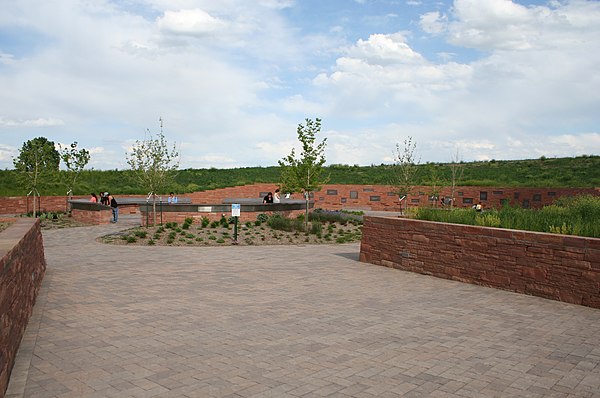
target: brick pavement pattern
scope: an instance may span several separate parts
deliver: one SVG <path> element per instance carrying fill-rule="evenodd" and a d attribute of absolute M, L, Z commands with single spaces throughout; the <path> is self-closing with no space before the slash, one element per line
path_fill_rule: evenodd
<path fill-rule="evenodd" d="M 600 397 L 600 310 L 419 275 L 358 262 L 358 245 L 192 248 L 110 246 L 95 242 L 95 237 L 124 226 L 112 225 L 43 232 L 48 266 L 47 275 L 14 368 L 7 397 L 413 397 Z"/>

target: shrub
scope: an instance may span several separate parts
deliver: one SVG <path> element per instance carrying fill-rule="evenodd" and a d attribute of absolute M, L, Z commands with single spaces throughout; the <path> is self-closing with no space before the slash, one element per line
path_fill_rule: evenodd
<path fill-rule="evenodd" d="M 316 235 L 320 236 L 322 233 L 322 226 L 321 222 L 316 221 L 312 221 L 314 222 L 311 222 L 311 226 L 310 233 Z"/>
<path fill-rule="evenodd" d="M 198 242 L 202 242 L 204 239 L 201 237 L 196 237 L 196 241 Z"/>
<path fill-rule="evenodd" d="M 214 221 L 210 223 L 210 228 L 214 228 L 213 229 L 218 227 L 219 225 L 219 221 Z"/>
<path fill-rule="evenodd" d="M 151 246 L 154 245 L 155 245 L 155 241 L 152 239 L 151 239 L 146 243 Z"/>
<path fill-rule="evenodd" d="M 271 216 L 267 221 L 267 225 L 273 229 L 277 230 L 288 231 L 292 231 L 293 229 L 293 225 L 292 220 L 289 219 L 278 214 Z"/>
<path fill-rule="evenodd" d="M 156 231 L 157 234 L 159 234 L 165 231 L 165 228 L 163 226 L 159 226 Z"/>
<path fill-rule="evenodd" d="M 135 243 L 137 240 L 138 239 L 134 236 L 127 236 L 126 240 L 128 244 L 129 243 Z"/>
<path fill-rule="evenodd" d="M 146 238 L 147 234 L 147 231 L 140 230 L 136 230 L 138 231 L 135 231 L 134 235 L 138 237 L 143 239 Z"/>
<path fill-rule="evenodd" d="M 216 242 L 221 244 L 226 242 L 225 241 L 223 238 L 220 238 L 216 240 Z"/>
<path fill-rule="evenodd" d="M 186 238 L 192 239 L 196 236 L 195 235 L 191 233 L 187 233 L 185 236 L 186 236 Z"/>
<path fill-rule="evenodd" d="M 252 228 L 253 224 L 251 221 L 247 221 L 245 224 L 247 228 Z"/>
<path fill-rule="evenodd" d="M 191 217 L 187 217 L 186 219 L 185 217 L 185 223 L 187 224 L 191 224 L 189 225 L 193 224 L 193 218 Z"/>
<path fill-rule="evenodd" d="M 476 225 L 490 227 L 499 227 L 501 223 L 499 215 L 494 213 L 485 212 L 477 215 L 475 221 Z"/>
<path fill-rule="evenodd" d="M 269 218 L 269 216 L 268 215 L 264 213 L 261 213 L 257 215 L 257 219 L 256 220 L 261 222 L 262 223 L 267 222 Z"/>
<path fill-rule="evenodd" d="M 208 239 L 212 240 L 216 240 L 217 239 L 216 236 L 212 235 L 210 235 L 209 237 L 208 235 Z"/>
<path fill-rule="evenodd" d="M 182 226 L 182 229 L 187 230 L 189 229 L 191 224 L 186 222 L 186 224 L 185 222 Z"/>
<path fill-rule="evenodd" d="M 219 223 L 220 225 L 225 227 L 229 225 L 229 223 L 227 219 L 224 215 L 222 215 L 219 221 Z"/>
<path fill-rule="evenodd" d="M 248 237 L 244 239 L 245 243 L 249 245 L 253 245 L 254 243 L 253 239 Z"/>
<path fill-rule="evenodd" d="M 203 216 L 201 219 L 201 224 L 202 228 L 206 228 L 210 223 L 210 221 L 208 217 L 207 216 Z"/>

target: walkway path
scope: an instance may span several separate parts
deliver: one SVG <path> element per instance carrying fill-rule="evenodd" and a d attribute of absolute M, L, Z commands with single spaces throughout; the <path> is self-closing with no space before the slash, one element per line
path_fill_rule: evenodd
<path fill-rule="evenodd" d="M 358 263 L 358 245 L 192 248 L 108 246 L 95 242 L 94 237 L 124 226 L 111 225 L 44 232 L 48 272 L 13 373 L 7 397 L 421 397 L 600 397 L 600 310 L 593 309 Z"/>

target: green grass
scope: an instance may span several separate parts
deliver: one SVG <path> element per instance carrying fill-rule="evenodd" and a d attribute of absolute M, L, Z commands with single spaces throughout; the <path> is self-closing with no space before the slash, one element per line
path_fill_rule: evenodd
<path fill-rule="evenodd" d="M 464 174 L 460 184 L 464 186 L 543 187 L 565 188 L 572 187 L 586 188 L 600 186 L 600 156 L 580 156 L 572 158 L 544 158 L 525 160 L 496 160 L 464 163 Z M 276 166 L 270 167 L 253 167 L 230 169 L 186 169 L 177 171 L 171 184 L 165 188 L 165 192 L 171 191 L 185 193 L 256 183 L 275 183 L 279 182 L 280 168 Z M 147 194 L 147 189 L 139 184 L 131 170 L 90 170 L 81 173 L 74 188 L 74 195 L 87 195 L 91 192 L 108 191 L 117 192 L 121 195 L 130 194 Z M 325 175 L 329 176 L 329 184 L 391 184 L 394 176 L 394 166 L 382 164 L 369 166 L 331 165 L 325 168 Z M 0 196 L 21 196 L 27 193 L 20 183 L 16 170 L 0 170 Z M 418 166 L 419 174 L 415 185 L 426 185 L 433 171 L 441 180 L 449 181 L 451 174 L 450 165 L 441 163 L 426 163 Z M 65 195 L 64 171 L 60 174 L 44 176 L 38 190 L 43 195 Z"/>
<path fill-rule="evenodd" d="M 470 209 L 460 209 L 448 210 L 432 208 L 418 208 L 415 218 L 423 220 L 472 225 L 488 226 L 512 229 L 582 236 L 600 238 L 600 197 L 587 195 L 582 196 L 561 198 L 551 205 L 538 210 L 506 206 L 498 210 L 490 210 L 480 213 Z"/>

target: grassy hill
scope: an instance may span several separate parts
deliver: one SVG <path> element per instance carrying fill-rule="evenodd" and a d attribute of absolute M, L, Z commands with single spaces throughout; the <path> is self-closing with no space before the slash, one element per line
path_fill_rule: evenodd
<path fill-rule="evenodd" d="M 470 185 L 508 187 L 551 187 L 555 188 L 568 187 L 600 187 L 600 156 L 582 156 L 573 158 L 544 158 L 528 160 L 497 161 L 464 163 L 464 173 L 460 185 Z M 272 167 L 250 167 L 230 169 L 184 169 L 177 172 L 174 178 L 174 182 L 167 190 L 182 193 L 255 183 L 278 183 L 279 167 Z M 79 177 L 73 194 L 81 195 L 102 191 L 112 191 L 121 194 L 146 194 L 148 190 L 139 185 L 130 170 L 85 170 Z M 390 184 L 394 176 L 394 166 L 384 164 L 367 166 L 329 165 L 326 172 L 329 176 L 329 184 Z M 451 178 L 450 165 L 443 163 L 428 163 L 419 165 L 418 185 L 429 185 L 433 174 L 447 185 Z M 0 170 L 0 196 L 18 196 L 27 194 L 19 185 L 18 178 L 14 170 Z M 67 189 L 60 181 L 60 176 L 52 176 L 47 178 L 39 190 L 42 195 L 64 195 Z"/>

